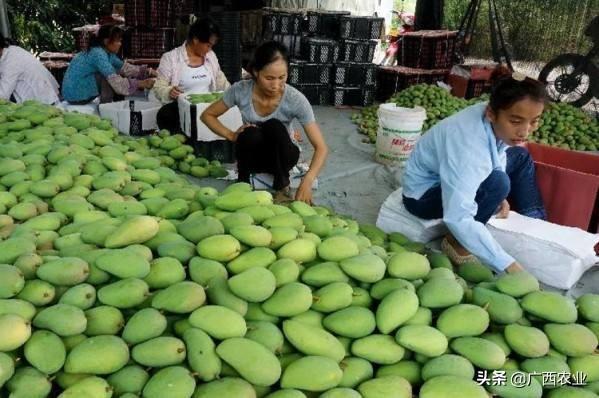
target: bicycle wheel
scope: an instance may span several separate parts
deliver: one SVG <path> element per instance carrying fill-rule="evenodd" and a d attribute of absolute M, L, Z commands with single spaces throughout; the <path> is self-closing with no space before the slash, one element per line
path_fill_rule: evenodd
<path fill-rule="evenodd" d="M 592 99 L 591 78 L 584 70 L 579 73 L 574 73 L 579 66 L 587 62 L 584 56 L 576 54 L 562 54 L 550 61 L 541 71 L 539 75 L 539 80 L 546 84 L 547 92 L 550 98 L 557 102 L 564 102 L 575 106 L 582 107 Z"/>

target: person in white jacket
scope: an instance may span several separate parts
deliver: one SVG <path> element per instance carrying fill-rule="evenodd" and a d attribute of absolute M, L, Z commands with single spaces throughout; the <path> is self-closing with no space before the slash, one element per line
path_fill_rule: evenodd
<path fill-rule="evenodd" d="M 153 90 L 155 97 L 164 104 L 157 114 L 157 124 L 160 129 L 166 129 L 172 132 L 181 132 L 177 98 L 183 94 L 198 94 L 226 90 L 230 85 L 221 69 L 217 58 L 212 48 L 216 43 L 220 35 L 220 28 L 210 18 L 204 18 L 196 21 L 190 26 L 187 40 L 180 46 L 164 54 L 161 58 L 157 72 L 157 77 Z"/>
<path fill-rule="evenodd" d="M 29 52 L 22 48 L 11 44 L 0 34 L 0 98 L 13 101 L 19 103 L 29 100 L 36 100 L 46 104 L 56 104 L 59 100 L 59 84 L 49 71 L 44 67 L 40 61 Z"/>

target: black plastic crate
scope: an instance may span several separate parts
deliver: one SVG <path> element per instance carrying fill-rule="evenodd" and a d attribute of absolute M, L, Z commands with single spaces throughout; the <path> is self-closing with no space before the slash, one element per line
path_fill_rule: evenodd
<path fill-rule="evenodd" d="M 321 64 L 311 63 L 301 60 L 292 60 L 289 66 L 288 79 L 288 83 L 297 85 L 302 84 L 329 84 L 331 80 L 331 76 L 333 65 L 331 64 Z"/>
<path fill-rule="evenodd" d="M 373 39 L 377 40 L 381 38 L 381 33 L 384 23 L 384 18 L 365 16 L 341 16 L 339 22 L 339 38 L 367 40 Z"/>
<path fill-rule="evenodd" d="M 315 10 L 309 10 L 304 21 L 304 31 L 311 35 L 317 35 L 329 38 L 337 38 L 339 34 L 340 22 L 340 17 L 350 15 L 350 11 L 335 11 Z"/>
<path fill-rule="evenodd" d="M 313 105 L 331 105 L 331 87 L 328 85 L 295 85 L 294 87 L 304 94 L 312 106 Z"/>
<path fill-rule="evenodd" d="M 296 35 L 302 33 L 303 15 L 298 12 L 293 12 L 293 10 L 284 10 L 286 11 L 271 9 L 265 9 L 265 12 L 263 16 L 262 23 L 263 33 Z"/>
<path fill-rule="evenodd" d="M 339 61 L 344 62 L 357 62 L 368 63 L 372 62 L 377 44 L 377 41 L 373 40 L 360 40 L 346 39 L 340 41 L 340 48 Z"/>
<path fill-rule="evenodd" d="M 234 163 L 236 158 L 235 153 L 235 146 L 233 142 L 226 140 L 217 140 L 213 141 L 197 141 L 193 144 L 195 156 L 203 157 L 209 160 L 217 160 L 223 163 Z"/>
<path fill-rule="evenodd" d="M 333 84 L 337 86 L 355 87 L 366 86 L 371 86 L 376 84 L 376 65 L 371 63 L 341 62 L 339 62 L 333 66 Z"/>
<path fill-rule="evenodd" d="M 208 14 L 221 28 L 221 35 L 218 42 L 213 49 L 218 58 L 221 69 L 231 84 L 241 79 L 241 17 L 240 12 L 230 11 L 232 12 L 216 12 Z"/>
<path fill-rule="evenodd" d="M 375 98 L 375 86 L 367 87 L 342 87 L 336 86 L 332 88 L 332 104 L 335 106 L 367 106 L 373 103 Z"/>
<path fill-rule="evenodd" d="M 302 40 L 304 36 L 300 35 L 273 34 L 264 39 L 278 41 L 286 46 L 289 52 L 289 56 L 293 58 L 297 58 L 302 57 Z"/>
<path fill-rule="evenodd" d="M 315 63 L 334 63 L 338 61 L 339 57 L 339 44 L 334 40 L 323 38 L 303 37 L 301 41 L 301 53 L 304 60 Z"/>

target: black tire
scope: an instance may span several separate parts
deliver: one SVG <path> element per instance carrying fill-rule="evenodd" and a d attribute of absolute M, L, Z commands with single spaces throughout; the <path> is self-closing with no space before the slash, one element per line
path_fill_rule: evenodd
<path fill-rule="evenodd" d="M 581 108 L 593 98 L 591 77 L 584 71 L 574 78 L 570 73 L 587 62 L 586 56 L 576 54 L 563 54 L 558 56 L 546 64 L 539 74 L 539 80 L 546 84 L 548 94 L 551 99 L 557 102 L 564 102 Z M 560 87 L 556 88 L 555 83 L 560 78 L 569 78 L 578 80 L 578 86 L 569 91 L 570 87 L 564 88 Z"/>

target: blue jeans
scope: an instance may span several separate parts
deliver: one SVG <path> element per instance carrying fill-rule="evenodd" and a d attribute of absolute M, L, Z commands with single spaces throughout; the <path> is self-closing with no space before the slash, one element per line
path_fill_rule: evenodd
<path fill-rule="evenodd" d="M 498 210 L 503 200 L 508 199 L 514 211 L 531 218 L 546 219 L 546 214 L 542 200 L 535 178 L 535 168 L 532 158 L 526 149 L 521 147 L 509 147 L 507 153 L 506 172 L 495 170 L 481 183 L 475 198 L 478 208 L 475 220 L 485 224 Z M 414 199 L 403 196 L 403 202 L 407 210 L 414 215 L 423 219 L 435 219 L 443 217 L 442 194 L 440 186 L 435 186 L 426 191 L 420 199 Z"/>

